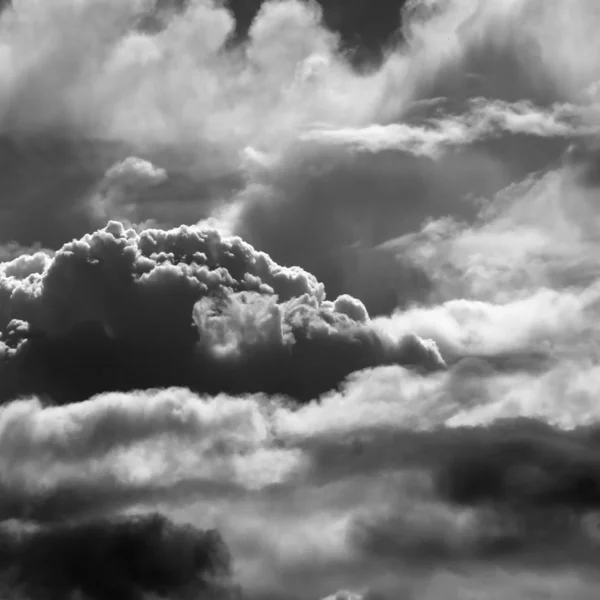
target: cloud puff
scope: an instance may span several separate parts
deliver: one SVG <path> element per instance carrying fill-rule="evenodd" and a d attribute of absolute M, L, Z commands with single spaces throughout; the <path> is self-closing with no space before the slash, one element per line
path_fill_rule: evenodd
<path fill-rule="evenodd" d="M 99 221 L 106 221 L 112 218 L 126 218 L 135 222 L 139 221 L 135 211 L 137 196 L 146 189 L 157 186 L 169 179 L 166 170 L 156 166 L 146 160 L 135 157 L 128 157 L 123 161 L 112 165 L 106 172 L 103 180 L 98 191 L 91 200 L 91 209 Z"/>

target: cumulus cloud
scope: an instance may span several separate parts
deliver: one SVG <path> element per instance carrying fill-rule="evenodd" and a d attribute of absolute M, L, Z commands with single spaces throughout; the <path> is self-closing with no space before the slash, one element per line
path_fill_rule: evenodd
<path fill-rule="evenodd" d="M 27 393 L 50 394 L 54 402 L 81 400 L 94 393 L 151 386 L 185 385 L 200 391 L 265 392 L 286 394 L 305 400 L 334 387 L 352 371 L 380 364 L 405 364 L 429 370 L 445 367 L 436 346 L 407 332 L 396 337 L 374 327 L 361 301 L 343 296 L 332 302 L 326 300 L 323 285 L 307 272 L 297 267 L 282 267 L 238 238 L 223 238 L 216 231 L 184 227 L 172 230 L 147 229 L 138 233 L 113 221 L 104 229 L 66 245 L 53 256 L 35 254 L 4 263 L 2 324 L 4 328 L 4 398 Z"/>
<path fill-rule="evenodd" d="M 101 223 L 114 218 L 137 223 L 139 219 L 135 213 L 137 196 L 146 189 L 157 186 L 169 179 L 166 170 L 156 166 L 146 160 L 135 157 L 128 157 L 123 161 L 112 165 L 106 172 L 100 188 L 91 200 L 91 211 Z"/>

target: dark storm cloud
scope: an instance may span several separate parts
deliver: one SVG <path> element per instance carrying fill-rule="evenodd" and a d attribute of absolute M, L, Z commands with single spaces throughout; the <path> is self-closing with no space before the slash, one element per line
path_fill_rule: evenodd
<path fill-rule="evenodd" d="M 333 487 L 335 482 L 347 482 L 346 495 L 369 486 L 370 501 L 353 512 L 349 534 L 353 546 L 366 565 L 382 563 L 416 569 L 449 568 L 462 564 L 490 564 L 544 569 L 549 565 L 595 565 L 598 553 L 597 517 L 600 504 L 598 471 L 599 449 L 597 428 L 581 428 L 567 433 L 537 421 L 524 420 L 465 428 L 438 428 L 419 432 L 396 425 L 387 427 L 383 418 L 381 426 L 372 429 L 356 427 L 351 435 L 337 437 L 322 445 L 314 439 L 303 448 L 312 456 L 316 485 Z"/>
<path fill-rule="evenodd" d="M 221 599 L 238 597 L 230 583 L 230 555 L 218 532 L 198 530 L 190 526 L 176 525 L 160 514 L 151 514 L 126 517 L 112 520 L 99 520 L 46 528 L 30 528 L 18 522 L 5 522 L 0 533 L 0 584 L 4 589 L 3 594 L 5 598 L 50 599 L 68 598 L 74 595 L 91 600 L 136 600 L 154 594 L 160 597 Z"/>
<path fill-rule="evenodd" d="M 313 435 L 307 432 L 300 445 L 314 455 L 315 477 L 322 482 L 354 474 L 401 469 L 423 469 L 432 475 L 436 493 L 446 502 L 460 506 L 486 506 L 521 511 L 547 508 L 562 509 L 580 513 L 600 509 L 600 482 L 598 471 L 600 456 L 599 434 L 597 426 L 581 427 L 566 431 L 536 419 L 497 420 L 488 424 L 447 427 L 448 417 L 454 412 L 451 386 L 445 386 L 446 397 L 426 409 L 422 417 L 402 422 L 385 415 L 385 402 L 377 408 L 383 413 L 376 425 L 358 406 L 347 411 L 361 416 L 352 425 L 340 424 L 338 431 L 332 415 L 328 415 L 327 398 L 323 398 L 322 431 Z M 349 397 L 357 391 L 351 387 L 346 392 Z M 456 390 L 457 396 L 454 401 L 461 402 L 460 390 Z M 366 393 L 370 388 L 363 383 Z"/>
<path fill-rule="evenodd" d="M 28 393 L 49 394 L 56 403 L 80 400 L 102 391 L 181 385 L 204 391 L 284 393 L 305 400 L 336 386 L 351 371 L 379 364 L 409 364 L 428 369 L 444 367 L 436 347 L 411 335 L 392 337 L 373 329 L 361 302 L 345 295 L 332 302 L 326 301 L 323 287 L 312 275 L 298 268 L 283 268 L 238 238 L 223 238 L 215 231 L 184 227 L 168 231 L 149 229 L 139 233 L 113 222 L 106 228 L 65 246 L 51 258 L 41 253 L 3 264 L 4 398 Z"/>
<path fill-rule="evenodd" d="M 566 506 L 576 510 L 598 508 L 600 500 L 600 483 L 598 479 L 599 443 L 599 432 L 595 429 L 560 434 L 548 426 L 535 422 L 499 424 L 490 428 L 465 432 L 464 442 L 457 447 L 456 452 L 448 451 L 448 460 L 441 463 L 438 485 L 443 494 L 453 502 L 471 504 L 490 502 L 502 502 L 524 506 Z"/>

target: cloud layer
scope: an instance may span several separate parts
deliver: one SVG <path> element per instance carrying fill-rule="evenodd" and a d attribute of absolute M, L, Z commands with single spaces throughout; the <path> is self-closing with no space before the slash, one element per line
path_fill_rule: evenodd
<path fill-rule="evenodd" d="M 332 600 L 487 598 L 596 598 L 599 581 L 600 455 L 598 384 L 600 280 L 598 224 L 599 54 L 595 50 L 600 14 L 591 0 L 410 0 L 376 24 L 375 8 L 361 29 L 358 3 L 292 0 L 223 3 L 214 1 L 12 0 L 0 13 L 0 584 L 6 598 Z"/>

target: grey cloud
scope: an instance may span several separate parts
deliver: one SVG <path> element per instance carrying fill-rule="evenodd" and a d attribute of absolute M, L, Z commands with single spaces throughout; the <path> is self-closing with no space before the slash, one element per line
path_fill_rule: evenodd
<path fill-rule="evenodd" d="M 200 398 L 182 390 L 109 395 L 71 406 L 42 408 L 37 402 L 7 404 L 3 409 L 3 460 L 18 456 L 11 471 L 24 477 L 20 489 L 15 480 L 3 495 L 3 514 L 50 522 L 105 514 L 128 507 L 157 503 L 190 519 L 206 505 L 223 512 L 217 522 L 228 524 L 223 533 L 242 569 L 251 560 L 264 562 L 265 587 L 288 584 L 291 598 L 300 581 L 310 575 L 316 591 L 346 578 L 347 585 L 376 583 L 381 569 L 390 564 L 423 569 L 460 564 L 502 564 L 537 569 L 541 563 L 578 568 L 593 563 L 596 547 L 583 526 L 599 507 L 595 489 L 598 438 L 595 426 L 566 431 L 537 421 L 523 419 L 464 427 L 451 426 L 454 418 L 466 407 L 435 391 L 446 375 L 419 377 L 392 367 L 354 376 L 343 395 L 329 393 L 305 408 L 263 397 L 227 398 Z M 239 582 L 249 589 L 249 597 L 261 598 L 249 572 Z M 318 558 L 311 544 L 321 545 Z M 29 515 L 18 512 L 29 506 Z"/>
<path fill-rule="evenodd" d="M 438 106 L 432 114 L 405 122 L 354 129 L 314 130 L 281 160 L 266 168 L 257 168 L 251 172 L 248 186 L 233 199 L 229 228 L 268 252 L 280 262 L 298 264 L 317 275 L 334 294 L 348 291 L 362 299 L 372 313 L 386 313 L 411 303 L 425 301 L 437 282 L 431 280 L 427 271 L 406 252 L 396 260 L 380 247 L 388 240 L 417 231 L 430 221 L 451 218 L 468 226 L 481 220 L 481 200 L 500 205 L 499 192 L 534 172 L 559 167 L 566 151 L 574 143 L 587 144 L 596 130 L 591 113 L 571 103 L 543 109 L 525 101 L 515 103 L 477 99 L 460 108 L 465 111 L 449 115 Z"/>
<path fill-rule="evenodd" d="M 360 301 L 344 298 L 326 303 L 323 285 L 301 268 L 283 268 L 238 238 L 223 238 L 215 231 L 184 227 L 168 231 L 148 229 L 139 233 L 113 222 L 106 228 L 65 246 L 51 258 L 41 254 L 7 263 L 2 286 L 5 302 L 2 320 L 6 333 L 4 398 L 27 393 L 49 394 L 56 403 L 82 399 L 105 390 L 182 385 L 213 393 L 220 391 L 284 393 L 305 400 L 335 386 L 351 371 L 379 364 L 410 364 L 430 370 L 445 366 L 435 347 L 409 334 L 395 338 L 373 328 Z M 28 322 L 27 329 L 14 326 L 15 320 Z"/>
<path fill-rule="evenodd" d="M 355 153 L 309 146 L 300 146 L 273 174 L 269 173 L 239 196 L 240 212 L 234 226 L 236 232 L 286 264 L 299 264 L 319 277 L 333 294 L 348 292 L 361 297 L 369 295 L 369 286 L 360 281 L 362 274 L 357 267 L 364 249 L 378 244 L 401 232 L 407 232 L 419 227 L 426 214 L 444 216 L 450 208 L 466 218 L 477 213 L 477 208 L 465 197 L 470 193 L 482 197 L 507 184 L 506 172 L 503 167 L 485 155 L 447 156 L 438 162 L 426 157 L 416 157 L 398 150 L 375 154 L 368 152 Z M 380 298 L 375 298 L 370 307 L 371 311 L 387 312 L 397 306 L 397 296 L 410 298 L 412 291 L 408 285 L 405 292 L 402 288 L 403 269 L 397 269 L 399 281 L 394 281 L 395 273 L 386 273 L 390 267 L 384 263 L 376 266 L 383 276 L 373 281 L 371 292 L 375 294 L 377 285 L 381 287 Z"/>
<path fill-rule="evenodd" d="M 392 53 L 386 68 L 392 72 L 408 75 L 408 81 L 389 77 L 389 93 L 384 95 L 383 110 L 393 114 L 396 94 L 405 95 L 401 87 L 408 85 L 410 92 L 420 99 L 443 96 L 452 98 L 458 105 L 470 98 L 481 96 L 512 102 L 527 99 L 545 104 L 566 100 L 580 101 L 597 79 L 598 63 L 586 40 L 597 23 L 598 16 L 586 0 L 578 0 L 562 4 L 556 10 L 537 0 L 519 0 L 505 3 L 474 0 L 467 2 L 420 2 L 407 2 L 404 26 L 404 34 L 412 51 L 408 65 Z"/>
<path fill-rule="evenodd" d="M 160 514 L 133 516 L 112 520 L 100 520 L 47 528 L 28 529 L 16 524 L 4 524 L 0 533 L 2 540 L 2 551 L 0 555 L 0 581 L 7 598 L 64 598 L 73 595 L 94 600 L 114 598 L 137 599 L 149 594 L 164 595 L 174 598 L 184 598 L 194 594 L 198 597 L 216 599 L 240 597 L 230 582 L 230 559 L 227 548 L 216 531 L 202 531 L 173 523 Z"/>
<path fill-rule="evenodd" d="M 209 3 L 168 13 L 161 29 L 137 35 L 131 31 L 138 9 L 110 6 L 110 17 L 93 31 L 94 51 L 76 60 L 78 68 L 65 72 L 73 98 L 59 90 L 45 99 L 62 114 L 71 101 L 74 107 L 67 144 L 75 156 L 73 185 L 54 192 L 51 185 L 30 193 L 30 183 L 19 182 L 3 221 L 19 243 L 39 241 L 58 249 L 62 242 L 102 225 L 100 217 L 167 226 L 207 219 L 214 207 L 233 195 L 240 199 L 242 224 L 235 230 L 285 264 L 300 264 L 324 281 L 333 295 L 349 292 L 363 298 L 372 312 L 383 313 L 427 294 L 410 290 L 416 271 L 417 286 L 430 287 L 426 276 L 409 266 L 396 267 L 383 258 L 374 269 L 357 267 L 366 248 L 419 227 L 422 219 L 452 213 L 471 218 L 475 212 L 465 197 L 490 196 L 519 174 L 545 165 L 562 150 L 538 138 L 566 131 L 577 106 L 567 103 L 537 111 L 530 101 L 510 102 L 499 100 L 457 105 L 455 122 L 437 118 L 442 138 L 455 139 L 457 130 L 505 128 L 515 140 L 472 141 L 464 155 L 443 157 L 440 164 L 389 151 L 372 158 L 342 152 L 340 157 L 318 144 L 296 151 L 293 144 L 317 123 L 325 123 L 332 136 L 340 136 L 349 131 L 409 130 L 411 140 L 419 129 L 397 121 L 410 112 L 416 94 L 401 94 L 395 114 L 388 118 L 374 99 L 393 96 L 386 86 L 391 82 L 405 82 L 404 67 L 428 52 L 413 43 L 395 51 L 380 70 L 365 76 L 354 73 L 337 50 L 336 37 L 322 27 L 318 10 L 292 2 L 284 11 L 268 4 L 258 13 L 244 46 L 221 50 L 233 23 L 230 13 Z M 84 32 L 91 26 L 84 16 L 95 7 L 91 5 L 73 13 L 63 6 L 47 10 L 49 30 L 37 33 L 35 22 L 29 21 L 34 9 L 26 5 L 5 22 L 11 33 L 6 44 L 18 47 L 28 35 L 41 35 L 56 52 L 42 57 L 31 50 L 30 60 L 43 71 L 62 70 L 60 58 L 67 52 L 76 57 L 84 36 L 60 37 L 61 15 Z M 95 192 L 109 166 L 131 155 L 138 156 L 169 172 L 169 181 L 145 190 L 94 204 Z M 266 182 L 246 173 L 242 155 L 247 147 L 256 147 L 267 156 L 283 156 L 283 172 L 268 173 Z M 196 98 L 197 90 L 186 83 L 193 64 L 214 83 L 210 97 L 199 102 L 200 110 L 167 110 L 178 97 Z M 189 32 L 212 22 L 214 37 L 195 53 Z M 473 17 L 487 27 L 505 23 L 505 14 L 482 10 Z M 447 16 L 427 23 L 422 35 L 433 34 L 438 26 L 456 27 L 450 2 Z M 268 114 L 272 126 L 248 130 L 248 106 L 257 114 Z M 278 32 L 286 30 L 296 40 L 288 53 L 278 53 Z M 86 96 L 86 81 L 105 102 L 90 121 L 92 101 Z M 130 80 L 140 80 L 147 95 L 116 84 Z M 35 143 L 43 125 L 34 119 L 27 144 Z M 55 166 L 53 177 L 65 184 L 66 162 Z M 17 87 L 27 100 L 30 80 L 25 72 Z M 14 108 L 27 122 L 29 102 L 19 102 Z M 303 227 L 313 230 L 309 241 L 295 233 Z M 476 46 L 477 36 L 469 34 L 462 41 Z M 308 32 L 306 46 L 293 32 Z M 221 81 L 232 81 L 233 90 L 222 88 Z M 98 79 L 88 83 L 88 66 Z M 91 158 L 85 158 L 81 146 L 87 144 Z M 135 106 L 136 118 L 129 118 L 129 106 Z M 537 134 L 524 141 L 521 131 Z M 426 38 L 437 53 L 437 40 Z M 49 148 L 54 161 L 61 153 Z M 12 132 L 19 145 L 21 132 Z M 200 132 L 189 140 L 189 131 Z M 284 98 L 280 89 L 290 90 Z M 109 124 L 102 121 L 105 110 Z"/>

